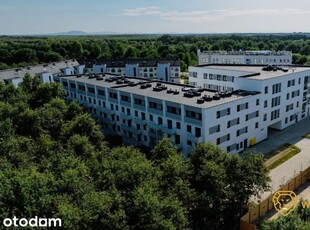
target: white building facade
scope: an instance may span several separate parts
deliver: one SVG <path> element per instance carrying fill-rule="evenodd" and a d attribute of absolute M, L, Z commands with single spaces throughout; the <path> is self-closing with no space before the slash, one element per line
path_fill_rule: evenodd
<path fill-rule="evenodd" d="M 92 72 L 95 74 L 107 73 L 116 74 L 121 76 L 134 77 L 139 77 L 149 79 L 167 81 L 178 83 L 180 82 L 180 59 L 168 60 L 144 59 L 138 60 L 133 59 L 131 60 L 112 60 L 100 61 L 97 63 L 92 64 Z"/>
<path fill-rule="evenodd" d="M 266 50 L 267 51 L 205 51 L 203 52 L 199 50 L 197 51 L 198 59 L 198 65 L 215 64 L 235 64 L 258 65 L 292 65 L 292 52 L 288 51 L 278 51 L 278 52 Z"/>
<path fill-rule="evenodd" d="M 154 146 L 165 135 L 170 138 L 185 155 L 190 154 L 196 144 L 203 141 L 209 141 L 220 146 L 229 152 L 239 152 L 264 140 L 268 137 L 268 128 L 282 129 L 289 126 L 310 115 L 310 101 L 309 97 L 310 87 L 310 68 L 303 68 L 287 73 L 278 72 L 279 76 L 272 72 L 262 77 L 261 74 L 249 69 L 243 70 L 215 69 L 217 68 L 190 67 L 190 73 L 197 77 L 190 77 L 190 81 L 195 82 L 197 86 L 204 87 L 204 84 L 216 84 L 222 87 L 231 87 L 233 92 L 218 94 L 216 90 L 200 89 L 172 83 L 153 81 L 149 81 L 133 78 L 124 78 L 106 75 L 98 79 L 85 76 L 78 77 L 72 76 L 57 77 L 55 80 L 61 83 L 66 91 L 68 100 L 77 100 L 81 105 L 85 106 L 92 115 L 99 119 L 106 135 L 117 135 L 122 136 L 125 143 L 136 145 Z M 216 80 L 209 80 L 209 74 L 216 74 Z M 203 77 L 207 74 L 207 80 Z"/>

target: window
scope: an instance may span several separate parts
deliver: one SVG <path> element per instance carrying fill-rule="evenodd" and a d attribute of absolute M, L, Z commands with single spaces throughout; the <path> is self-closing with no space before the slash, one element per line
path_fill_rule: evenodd
<path fill-rule="evenodd" d="M 158 125 L 162 125 L 163 123 L 163 119 L 160 117 L 158 117 Z"/>
<path fill-rule="evenodd" d="M 209 79 L 212 80 L 213 80 L 213 74 L 209 74 Z"/>
<path fill-rule="evenodd" d="M 263 121 L 266 121 L 267 119 L 267 114 L 264 114 L 263 119 Z"/>
<path fill-rule="evenodd" d="M 95 89 L 94 88 L 88 87 L 88 92 L 91 93 L 95 93 Z"/>
<path fill-rule="evenodd" d="M 267 94 L 268 92 L 268 86 L 265 86 L 264 93 Z"/>
<path fill-rule="evenodd" d="M 150 114 L 149 116 L 149 120 L 152 121 L 153 121 L 153 115 Z"/>
<path fill-rule="evenodd" d="M 278 84 L 274 84 L 272 87 L 272 94 L 275 94 L 281 92 L 281 83 L 276 83 Z"/>
<path fill-rule="evenodd" d="M 110 92 L 109 96 L 110 94 L 110 98 L 117 99 L 117 94 L 115 93 Z"/>
<path fill-rule="evenodd" d="M 177 129 L 181 129 L 181 123 L 180 122 L 176 122 L 176 127 Z"/>
<path fill-rule="evenodd" d="M 136 105 L 140 105 L 144 106 L 144 100 L 136 98 L 134 98 L 134 102 Z"/>
<path fill-rule="evenodd" d="M 160 110 L 162 110 L 162 104 L 161 104 L 154 102 L 149 101 L 149 107 L 153 109 Z"/>
<path fill-rule="evenodd" d="M 121 95 L 121 100 L 125 102 L 130 102 L 130 97 L 129 96 Z"/>
<path fill-rule="evenodd" d="M 187 125 L 187 132 L 191 133 L 192 129 L 191 130 L 191 125 Z"/>
<path fill-rule="evenodd" d="M 200 136 L 201 138 L 201 129 L 197 127 L 195 129 L 195 137 L 199 138 Z"/>
<path fill-rule="evenodd" d="M 189 118 L 198 120 L 202 120 L 202 115 L 201 113 L 188 110 L 186 110 L 186 117 Z"/>
<path fill-rule="evenodd" d="M 172 120 L 169 120 L 168 118 L 167 123 L 168 129 L 172 129 Z"/>
<path fill-rule="evenodd" d="M 85 86 L 79 85 L 78 86 L 78 90 L 83 91 L 85 91 Z"/>
<path fill-rule="evenodd" d="M 167 112 L 170 113 L 180 115 L 181 113 L 181 109 L 179 108 L 177 108 L 173 106 L 167 106 Z"/>
<path fill-rule="evenodd" d="M 175 144 L 180 144 L 180 135 L 177 135 L 176 133 L 175 138 Z"/>
<path fill-rule="evenodd" d="M 76 87 L 75 83 L 70 83 L 70 88 L 71 88 L 75 89 Z"/>
<path fill-rule="evenodd" d="M 188 140 L 187 141 L 187 145 L 192 146 L 192 141 Z"/>
<path fill-rule="evenodd" d="M 258 107 L 259 103 L 259 99 L 256 99 L 256 104 Z"/>
<path fill-rule="evenodd" d="M 264 107 L 265 109 L 268 105 L 268 101 L 266 99 L 264 102 Z"/>
<path fill-rule="evenodd" d="M 256 130 L 259 126 L 259 123 L 257 121 L 255 124 L 255 125 Z"/>
<path fill-rule="evenodd" d="M 204 79 L 207 79 L 208 78 L 208 74 L 206 73 L 204 73 L 203 76 Z"/>
<path fill-rule="evenodd" d="M 103 96 L 105 96 L 105 94 L 104 90 L 98 90 L 98 95 Z"/>

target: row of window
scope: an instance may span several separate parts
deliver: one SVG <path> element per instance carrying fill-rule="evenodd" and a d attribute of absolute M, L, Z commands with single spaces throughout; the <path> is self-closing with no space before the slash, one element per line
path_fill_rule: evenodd
<path fill-rule="evenodd" d="M 221 81 L 225 81 L 234 82 L 234 76 L 223 75 L 213 74 L 204 73 L 203 76 L 204 79 L 214 80 Z"/>
<path fill-rule="evenodd" d="M 235 89 L 233 87 L 229 87 L 225 86 L 217 85 L 204 83 L 203 86 L 204 88 L 217 91 L 227 91 L 231 92 Z"/>

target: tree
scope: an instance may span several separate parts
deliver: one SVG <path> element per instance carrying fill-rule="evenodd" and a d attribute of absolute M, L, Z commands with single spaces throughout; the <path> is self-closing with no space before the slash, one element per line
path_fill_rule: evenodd
<path fill-rule="evenodd" d="M 101 48 L 98 43 L 94 43 L 96 44 L 92 44 L 90 55 L 90 58 L 95 59 L 99 58 L 101 55 Z"/>
<path fill-rule="evenodd" d="M 38 61 L 36 54 L 36 51 L 32 49 L 28 48 L 24 48 L 17 50 L 13 55 L 13 62 L 16 63 L 25 62 L 29 63 L 33 63 Z"/>
<path fill-rule="evenodd" d="M 117 58 L 123 58 L 126 51 L 126 49 L 123 43 L 117 42 L 119 43 L 116 43 L 114 51 L 114 57 Z"/>
<path fill-rule="evenodd" d="M 82 114 L 77 116 L 72 120 L 65 124 L 64 125 L 62 129 L 60 137 L 63 142 L 64 143 L 68 143 L 67 142 L 70 138 L 76 134 L 83 136 L 87 136 L 89 137 L 89 141 L 95 146 L 99 148 L 101 148 L 104 143 L 103 141 L 104 137 L 101 131 L 99 126 L 91 116 L 87 114 Z"/>
<path fill-rule="evenodd" d="M 190 160 L 193 172 L 192 176 L 191 183 L 197 194 L 197 203 L 191 214 L 194 222 L 193 228 L 204 229 L 208 226 L 213 229 L 230 229 L 236 227 L 244 209 L 248 202 L 250 197 L 268 189 L 268 185 L 269 179 L 267 170 L 262 155 L 254 152 L 247 152 L 241 157 L 236 154 L 229 155 L 218 147 L 208 143 L 201 143 L 196 146 L 193 155 Z"/>

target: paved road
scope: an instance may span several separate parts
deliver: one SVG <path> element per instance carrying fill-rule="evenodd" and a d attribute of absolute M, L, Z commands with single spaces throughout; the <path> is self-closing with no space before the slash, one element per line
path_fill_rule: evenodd
<path fill-rule="evenodd" d="M 268 140 L 261 143 L 253 148 L 263 153 L 267 153 L 275 149 L 279 146 L 285 143 L 295 144 L 297 146 L 301 149 L 301 152 L 271 171 L 269 174 L 271 178 L 272 182 L 270 184 L 272 191 L 263 193 L 261 196 L 261 200 L 262 200 L 269 196 L 273 192 L 279 189 L 280 186 L 285 183 L 301 171 L 310 166 L 310 140 L 302 137 L 310 132 L 310 118 L 307 118 L 282 131 L 278 132 L 273 132 Z"/>
<path fill-rule="evenodd" d="M 265 154 L 275 149 L 281 145 L 285 143 L 287 143 L 294 144 L 298 142 L 302 139 L 304 135 L 310 133 L 310 117 L 309 117 L 281 131 L 271 130 L 269 133 L 269 138 L 266 140 L 253 147 L 253 149 L 254 149 Z"/>

